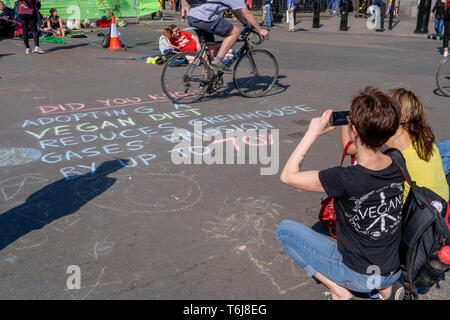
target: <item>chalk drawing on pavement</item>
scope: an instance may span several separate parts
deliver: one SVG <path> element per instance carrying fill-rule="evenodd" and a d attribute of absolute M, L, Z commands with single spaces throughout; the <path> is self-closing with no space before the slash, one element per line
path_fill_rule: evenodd
<path fill-rule="evenodd" d="M 183 210 L 193 206 L 201 200 L 203 196 L 203 192 L 199 184 L 191 177 L 181 174 L 172 174 L 168 173 L 156 174 L 144 174 L 135 175 L 122 175 L 115 177 L 116 181 L 109 192 L 99 195 L 90 201 L 90 203 L 99 207 L 121 212 L 121 214 L 128 216 L 134 213 L 175 212 Z M 79 194 L 82 198 L 89 194 L 89 190 L 85 190 Z"/>
<path fill-rule="evenodd" d="M 21 192 L 26 185 L 32 185 L 43 184 L 49 182 L 49 179 L 45 178 L 42 174 L 26 174 L 18 176 L 9 178 L 5 180 L 0 181 L 0 198 L 2 198 L 6 201 L 10 201 L 15 199 L 18 196 L 22 194 Z"/>
<path fill-rule="evenodd" d="M 89 279 L 91 276 L 86 274 L 85 270 L 89 270 L 89 268 L 81 268 L 81 289 L 66 289 L 64 290 L 72 299 L 77 300 L 84 300 L 95 291 L 102 287 L 120 284 L 122 281 L 116 274 L 107 269 L 107 267 L 103 267 L 100 272 L 98 276 L 96 276 L 94 281 Z"/>
<path fill-rule="evenodd" d="M 307 276 L 292 260 L 289 256 L 285 255 L 275 236 L 275 231 L 279 223 L 279 209 L 282 207 L 265 199 L 255 199 L 251 197 L 246 199 L 240 198 L 233 202 L 225 201 L 218 211 L 218 215 L 211 220 L 206 222 L 207 226 L 203 230 L 209 239 L 217 239 L 228 242 L 234 246 L 234 250 L 236 254 L 246 254 L 259 272 L 266 276 L 278 291 L 282 295 L 311 283 L 311 278 Z"/>
<path fill-rule="evenodd" d="M 88 256 L 98 259 L 99 257 L 107 255 L 112 252 L 112 251 L 116 244 L 114 241 L 110 240 L 106 237 L 88 245 L 89 251 Z"/>
<path fill-rule="evenodd" d="M 13 148 L 7 147 L 9 148 L 0 148 L 0 167 L 11 166 L 15 166 L 29 163 L 37 160 L 41 157 L 41 153 L 39 150 L 31 148 Z"/>
<path fill-rule="evenodd" d="M 23 250 L 36 248 L 40 247 L 48 240 L 48 236 L 47 235 L 44 231 L 40 230 L 35 230 L 35 231 L 27 233 L 27 234 L 20 238 L 10 245 L 13 248 L 17 250 Z"/>

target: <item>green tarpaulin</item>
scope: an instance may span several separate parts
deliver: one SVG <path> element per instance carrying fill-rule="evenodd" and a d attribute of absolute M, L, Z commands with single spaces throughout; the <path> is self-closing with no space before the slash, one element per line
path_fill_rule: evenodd
<path fill-rule="evenodd" d="M 58 15 L 65 19 L 99 19 L 103 16 L 107 16 L 110 10 L 112 9 L 116 17 L 135 17 L 147 15 L 159 11 L 158 0 L 104 0 L 102 3 L 98 4 L 98 0 L 41 0 L 41 7 L 40 12 L 48 17 L 50 8 L 54 8 L 57 9 Z M 15 0 L 3 0 L 6 4 L 10 3 L 9 7 L 13 8 L 14 6 Z"/>

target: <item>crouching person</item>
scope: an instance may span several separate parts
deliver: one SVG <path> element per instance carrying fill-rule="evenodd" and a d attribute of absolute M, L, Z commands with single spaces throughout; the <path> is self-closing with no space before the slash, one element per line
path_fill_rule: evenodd
<path fill-rule="evenodd" d="M 396 131 L 400 124 L 401 112 L 399 103 L 378 90 L 368 87 L 353 99 L 350 110 L 348 131 L 357 149 L 358 164 L 350 167 L 334 167 L 323 170 L 302 171 L 301 165 L 311 146 L 322 135 L 336 128 L 328 125 L 333 110 L 326 110 L 321 117 L 312 119 L 306 133 L 288 160 L 281 174 L 281 181 L 296 188 L 307 191 L 324 192 L 335 199 L 337 243 L 299 223 L 288 220 L 282 222 L 276 232 L 277 239 L 290 257 L 311 276 L 317 279 L 330 289 L 332 300 L 341 300 L 354 299 L 352 292 L 367 293 L 373 297 L 380 294 L 383 299 L 397 299 L 403 288 L 398 281 L 401 275 L 399 258 L 400 232 L 404 181 L 400 170 L 390 157 L 382 153 L 381 148 Z"/>

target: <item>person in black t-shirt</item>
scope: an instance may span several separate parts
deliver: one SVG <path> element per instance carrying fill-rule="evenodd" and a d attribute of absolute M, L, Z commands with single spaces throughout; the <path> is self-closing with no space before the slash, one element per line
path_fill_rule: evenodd
<path fill-rule="evenodd" d="M 399 256 L 400 231 L 404 181 L 400 170 L 390 157 L 381 151 L 381 147 L 396 131 L 400 124 L 401 111 L 399 103 L 378 90 L 368 87 L 353 99 L 350 109 L 349 122 L 349 133 L 356 146 L 358 161 L 356 165 L 348 167 L 335 167 L 319 171 L 301 171 L 301 165 L 308 151 L 318 137 L 335 129 L 329 126 L 332 110 L 325 111 L 321 117 L 312 119 L 308 130 L 288 160 L 280 176 L 281 181 L 296 188 L 307 191 L 324 192 L 335 199 L 337 244 L 298 222 L 284 220 L 277 229 L 277 239 L 289 255 L 310 275 L 320 281 L 330 289 L 332 299 L 353 299 L 352 291 L 372 294 L 380 292 L 384 299 L 392 299 L 402 287 L 397 281 L 401 276 Z"/>

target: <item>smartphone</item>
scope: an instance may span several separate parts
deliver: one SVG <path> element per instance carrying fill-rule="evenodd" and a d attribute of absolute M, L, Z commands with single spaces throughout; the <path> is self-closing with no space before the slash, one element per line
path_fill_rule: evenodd
<path fill-rule="evenodd" d="M 348 120 L 349 112 L 350 111 L 334 111 L 336 112 L 332 112 L 332 117 L 330 118 L 330 122 L 331 126 L 339 126 L 346 125 L 350 122 Z"/>

